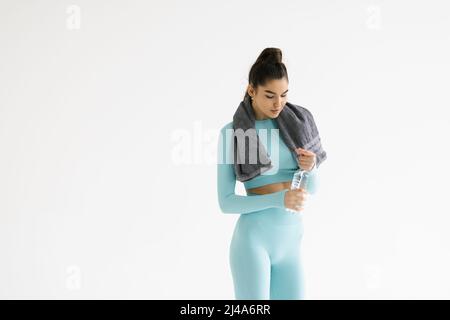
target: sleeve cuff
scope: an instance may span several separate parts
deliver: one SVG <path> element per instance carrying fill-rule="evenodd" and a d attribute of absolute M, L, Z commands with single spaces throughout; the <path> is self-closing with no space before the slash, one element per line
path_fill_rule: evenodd
<path fill-rule="evenodd" d="M 286 208 L 285 205 L 285 201 L 284 203 L 285 197 L 285 195 L 287 191 L 290 191 L 287 189 L 285 189 L 277 192 L 278 194 L 278 200 L 277 198 L 278 207 L 282 208 Z"/>

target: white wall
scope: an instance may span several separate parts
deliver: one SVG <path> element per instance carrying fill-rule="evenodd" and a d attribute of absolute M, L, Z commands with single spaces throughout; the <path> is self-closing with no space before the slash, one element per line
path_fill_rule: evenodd
<path fill-rule="evenodd" d="M 446 181 L 450 178 L 448 166 L 449 106 L 450 5 L 445 1 L 192 1 L 0 1 L 0 298 L 234 299 L 228 260 L 229 241 L 238 215 L 222 215 L 217 203 L 215 155 L 218 130 L 230 120 L 244 93 L 249 69 L 264 47 L 281 47 L 290 77 L 289 100 L 313 111 L 328 158 L 320 167 L 320 191 L 311 199 L 305 217 L 305 233 L 302 246 L 307 283 L 306 299 L 383 299 L 450 298 L 449 209 Z"/>

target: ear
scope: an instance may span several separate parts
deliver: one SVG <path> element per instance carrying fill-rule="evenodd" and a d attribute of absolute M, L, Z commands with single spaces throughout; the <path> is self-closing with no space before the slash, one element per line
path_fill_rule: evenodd
<path fill-rule="evenodd" d="M 248 84 L 247 88 L 247 92 L 250 96 L 254 96 L 256 92 L 255 91 L 252 85 L 250 84 Z"/>

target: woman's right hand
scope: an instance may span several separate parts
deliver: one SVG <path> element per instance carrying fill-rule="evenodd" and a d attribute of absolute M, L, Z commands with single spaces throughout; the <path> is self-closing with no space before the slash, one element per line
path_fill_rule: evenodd
<path fill-rule="evenodd" d="M 302 188 L 298 188 L 300 189 L 289 190 L 285 193 L 285 197 L 284 201 L 285 207 L 291 209 L 295 211 L 302 211 L 308 194 L 306 190 Z"/>

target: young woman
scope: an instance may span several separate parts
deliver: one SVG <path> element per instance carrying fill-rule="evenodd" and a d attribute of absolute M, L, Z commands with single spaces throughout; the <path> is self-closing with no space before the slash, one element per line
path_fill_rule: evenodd
<path fill-rule="evenodd" d="M 308 194 L 314 194 L 317 184 L 316 154 L 301 148 L 296 149 L 299 158 L 294 158 L 279 134 L 277 141 L 271 141 L 271 129 L 279 129 L 275 120 L 283 109 L 287 101 L 288 83 L 287 71 L 282 59 L 281 49 L 276 48 L 266 48 L 261 53 L 249 72 L 249 82 L 244 99 L 250 99 L 255 118 L 255 128 L 260 138 L 265 131 L 268 137 L 260 140 L 268 152 L 275 142 L 278 146 L 278 157 L 272 154 L 271 159 L 275 170 L 270 170 L 251 179 L 243 182 L 248 196 L 235 195 L 236 177 L 232 161 L 233 139 L 228 138 L 227 130 L 233 130 L 233 122 L 229 122 L 221 129 L 218 149 L 220 157 L 217 168 L 217 188 L 219 204 L 222 212 L 240 214 L 233 233 L 229 255 L 236 299 L 304 299 L 304 281 L 300 250 L 300 244 L 303 233 L 302 214 L 304 204 Z M 293 174 L 299 167 L 310 172 L 306 189 L 290 190 Z M 222 155 L 226 155 L 227 160 L 222 159 Z M 295 214 L 285 209 L 293 209 Z"/>

